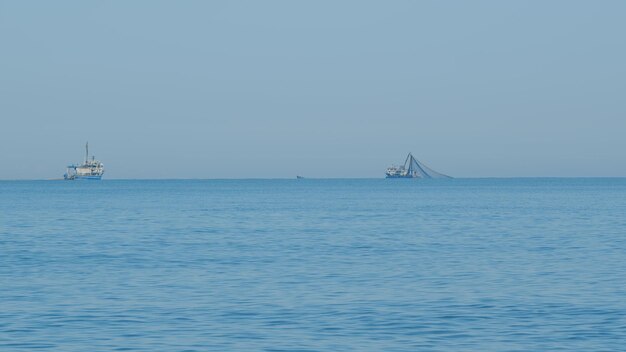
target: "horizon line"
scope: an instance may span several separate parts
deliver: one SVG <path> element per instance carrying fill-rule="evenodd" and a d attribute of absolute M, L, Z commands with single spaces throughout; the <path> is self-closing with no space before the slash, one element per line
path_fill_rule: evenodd
<path fill-rule="evenodd" d="M 186 181 L 237 180 L 245 181 L 245 180 L 385 180 L 388 178 L 382 177 L 304 177 L 301 179 L 294 177 L 254 177 L 232 178 L 186 178 L 109 178 L 98 180 L 78 180 L 95 183 L 98 181 Z M 576 179 L 591 179 L 626 178 L 626 176 L 485 176 L 477 177 L 470 176 L 466 177 L 452 177 L 446 180 L 473 179 L 555 179 L 559 178 Z M 0 179 L 0 182 L 11 181 L 68 181 L 62 178 L 20 178 L 16 179 Z M 421 181 L 434 179 L 412 178 L 406 180 L 412 180 Z"/>

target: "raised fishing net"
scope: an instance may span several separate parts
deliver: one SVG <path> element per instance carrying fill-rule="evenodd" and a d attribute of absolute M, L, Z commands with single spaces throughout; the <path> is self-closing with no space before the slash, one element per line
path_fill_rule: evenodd
<path fill-rule="evenodd" d="M 431 169 L 412 156 L 412 154 L 409 154 L 405 163 L 405 168 L 407 168 L 410 174 L 416 177 L 425 178 L 453 178 L 449 176 L 435 171 Z M 407 162 L 409 163 L 408 168 L 407 167 Z"/>

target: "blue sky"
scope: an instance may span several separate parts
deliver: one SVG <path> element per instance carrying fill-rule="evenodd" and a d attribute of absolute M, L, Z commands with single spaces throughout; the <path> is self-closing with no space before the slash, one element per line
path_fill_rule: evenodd
<path fill-rule="evenodd" d="M 184 178 L 313 177 L 382 177 L 388 164 L 402 162 L 409 151 L 435 170 L 458 177 L 563 176 L 626 176 L 626 42 L 626 1 L 343 1 L 0 1 L 0 179 L 61 177 L 65 165 L 82 159 L 84 142 L 88 140 L 94 154 L 106 164 L 106 178 Z"/>

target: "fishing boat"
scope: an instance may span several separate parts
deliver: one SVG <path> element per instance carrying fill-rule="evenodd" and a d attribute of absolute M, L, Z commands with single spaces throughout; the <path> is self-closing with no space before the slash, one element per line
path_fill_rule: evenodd
<path fill-rule="evenodd" d="M 89 154 L 88 141 L 85 147 L 86 148 L 85 161 L 81 164 L 72 164 L 67 166 L 67 170 L 64 176 L 64 180 L 101 180 L 102 176 L 104 172 L 104 165 L 98 159 L 97 161 L 93 155 L 89 160 Z"/>
<path fill-rule="evenodd" d="M 451 178 L 451 177 L 437 172 L 429 168 L 418 160 L 410 153 L 409 153 L 405 160 L 404 164 L 401 166 L 392 166 L 387 168 L 386 173 L 386 178 Z"/>

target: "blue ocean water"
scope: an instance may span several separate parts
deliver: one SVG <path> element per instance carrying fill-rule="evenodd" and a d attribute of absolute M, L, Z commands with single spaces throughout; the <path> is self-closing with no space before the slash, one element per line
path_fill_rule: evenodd
<path fill-rule="evenodd" d="M 626 179 L 313 180 L 227 180 L 66 182 L 62 181 L 0 181 L 0 351 L 534 351 L 549 350 L 622 351 L 626 342 Z"/>

